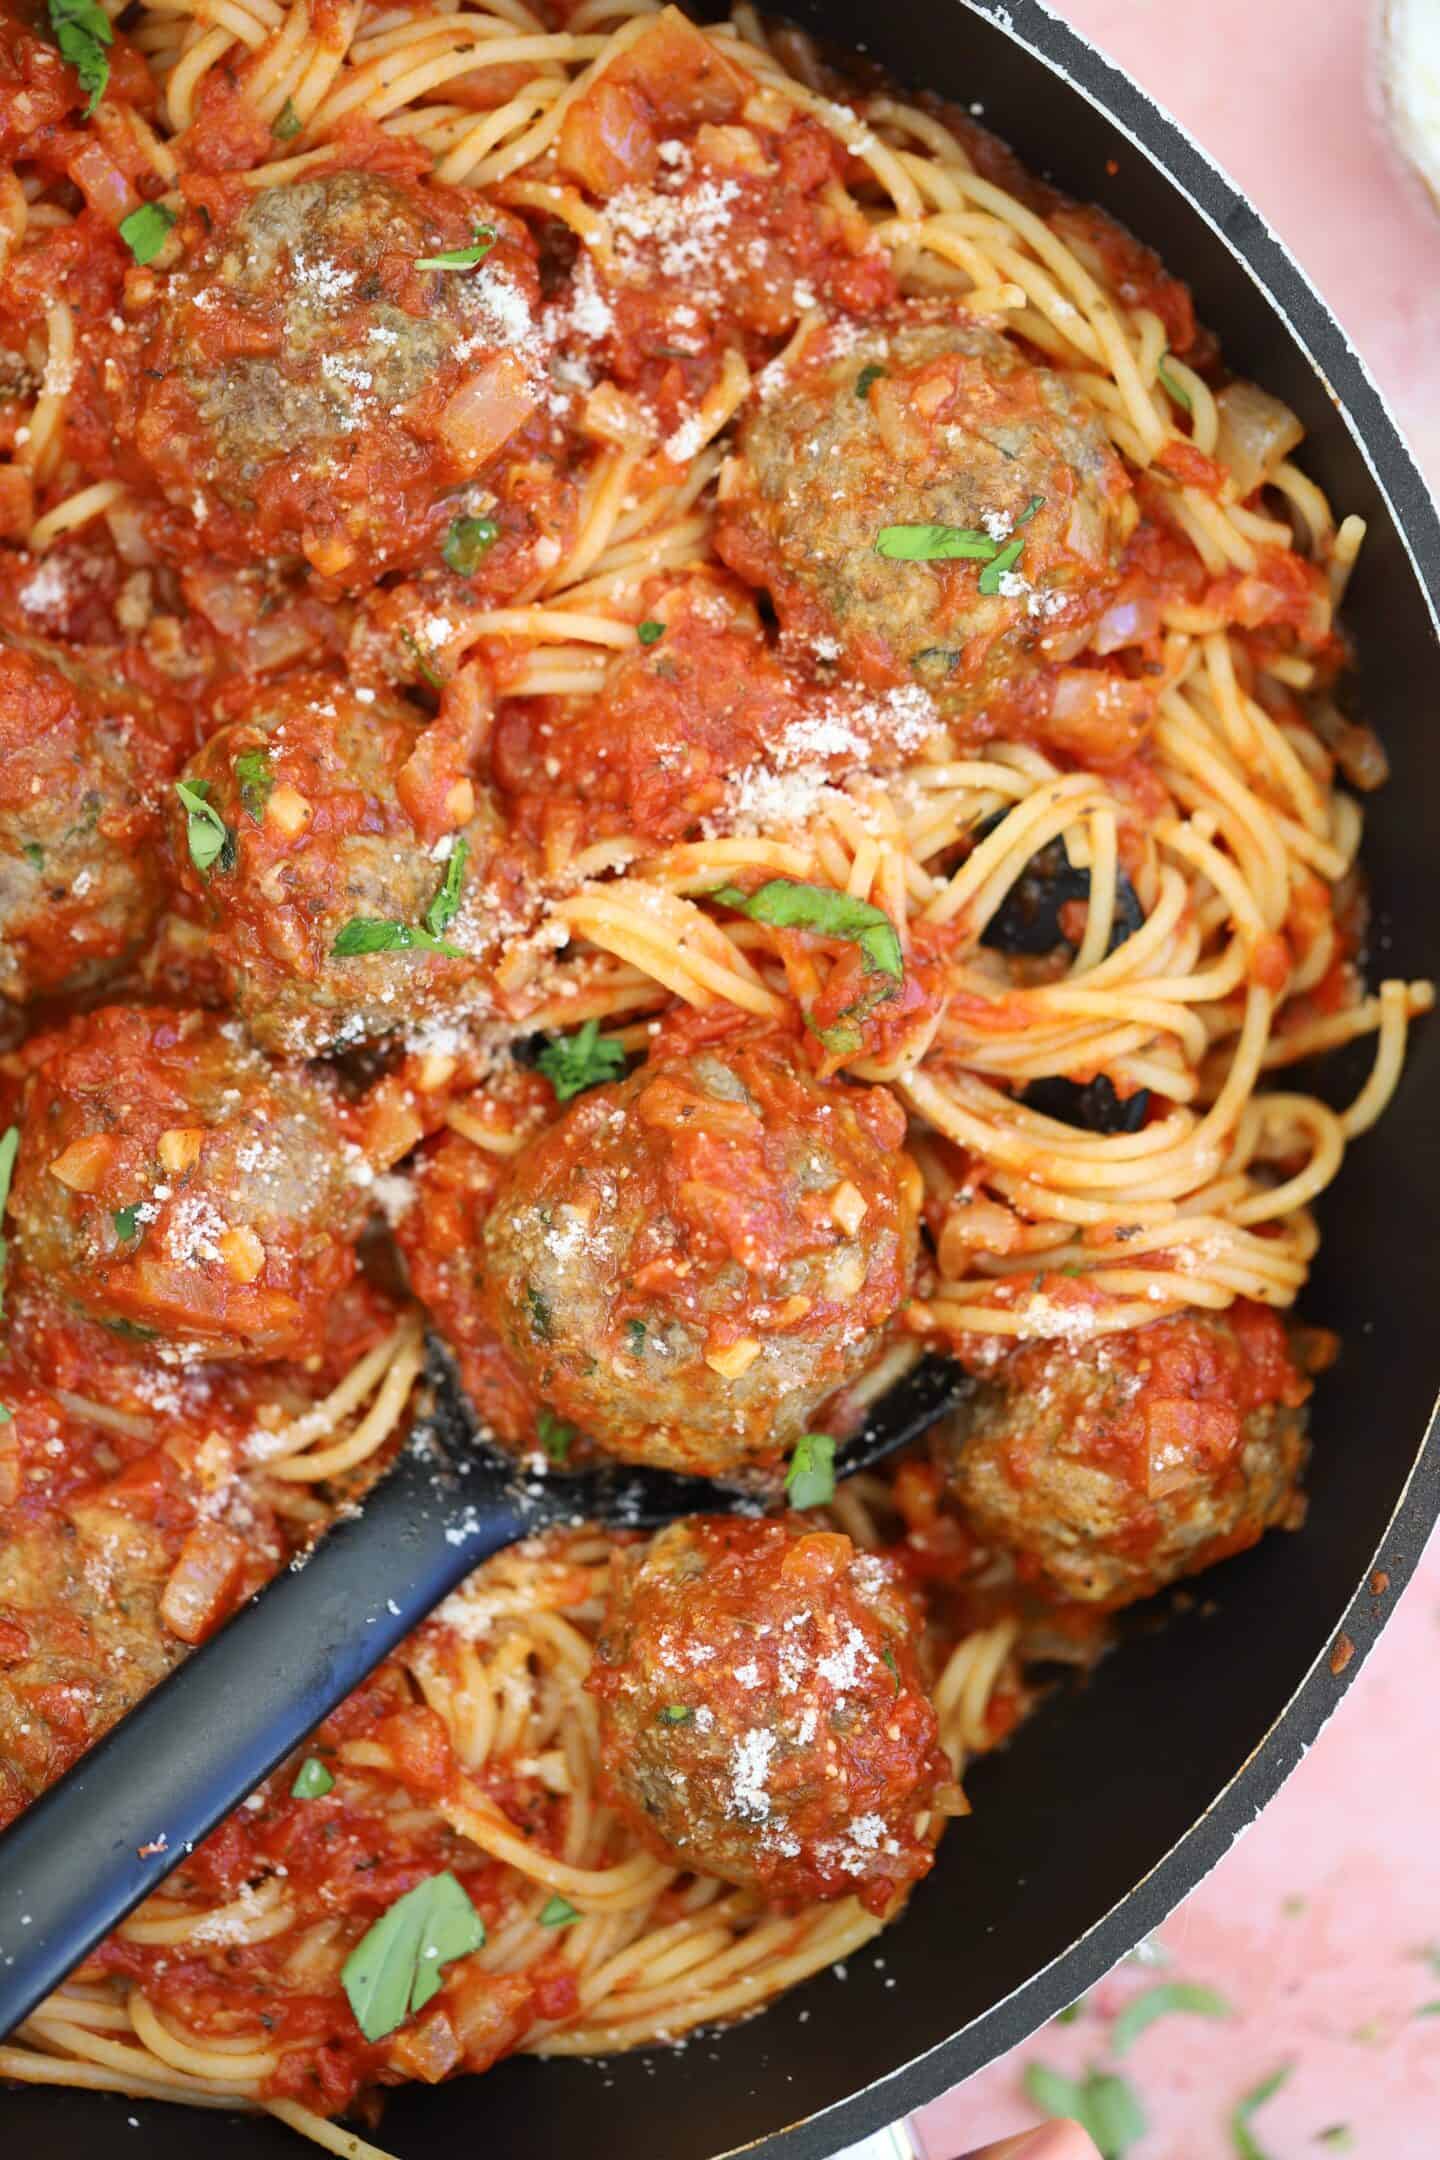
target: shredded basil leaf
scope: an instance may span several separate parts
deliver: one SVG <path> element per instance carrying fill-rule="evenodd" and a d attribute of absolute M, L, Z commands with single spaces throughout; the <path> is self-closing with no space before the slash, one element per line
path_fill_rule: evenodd
<path fill-rule="evenodd" d="M 1115 2017 L 1111 2032 L 1111 2049 L 1116 2056 L 1123 2055 L 1140 2035 L 1158 2018 L 1178 2013 L 1186 2013 L 1221 2019 L 1232 2015 L 1230 2004 L 1216 1991 L 1207 1987 L 1180 1982 L 1159 1983 L 1132 1998 Z"/>
<path fill-rule="evenodd" d="M 203 876 L 216 866 L 224 873 L 234 867 L 234 838 L 218 812 L 208 800 L 209 781 L 199 780 L 189 783 L 178 781 L 174 783 L 176 795 L 187 812 L 187 843 L 192 862 Z"/>
<path fill-rule="evenodd" d="M 305 1759 L 291 1786 L 291 1797 L 306 1800 L 323 1796 L 333 1789 L 335 1782 L 333 1775 L 321 1759 L 314 1755 Z"/>
<path fill-rule="evenodd" d="M 619 1077 L 625 1071 L 626 1053 L 619 1043 L 600 1036 L 598 1019 L 592 1018 L 572 1034 L 553 1038 L 540 1053 L 536 1061 L 537 1069 L 549 1079 L 558 1100 L 567 1101 L 580 1093 Z"/>
<path fill-rule="evenodd" d="M 149 202 L 122 220 L 118 228 L 121 236 L 126 242 L 136 263 L 141 265 L 148 264 L 159 252 L 176 221 L 175 214 L 161 203 Z"/>
<path fill-rule="evenodd" d="M 865 401 L 874 382 L 887 376 L 888 371 L 884 366 L 872 362 L 863 366 L 857 376 L 854 388 L 854 394 L 857 400 Z"/>
<path fill-rule="evenodd" d="M 441 886 L 427 908 L 421 925 L 411 925 L 388 919 L 354 918 L 342 926 L 331 945 L 333 957 L 353 957 L 411 949 L 430 951 L 457 958 L 466 957 L 458 947 L 446 942 L 440 933 L 450 924 L 459 908 L 461 888 L 469 852 L 469 842 L 462 836 L 454 842 Z"/>
<path fill-rule="evenodd" d="M 234 761 L 234 774 L 238 783 L 242 806 L 253 823 L 262 822 L 267 804 L 276 782 L 268 752 L 262 748 L 243 751 Z"/>
<path fill-rule="evenodd" d="M 462 885 L 470 850 L 470 842 L 463 835 L 454 839 L 441 885 L 422 918 L 425 930 L 438 939 L 453 920 L 459 909 Z"/>
<path fill-rule="evenodd" d="M 397 1900 L 369 1930 L 346 1961 L 340 1975 L 354 2015 L 367 2040 L 377 2041 L 396 2029 L 407 2016 L 423 2008 L 441 1986 L 440 1966 L 481 1948 L 487 1938 L 484 1923 L 454 1873 L 446 1871 L 425 1880 Z"/>
<path fill-rule="evenodd" d="M 579 1428 L 561 1419 L 548 1409 L 542 1408 L 537 1417 L 537 1434 L 542 1450 L 550 1461 L 558 1465 L 565 1463 L 568 1459 L 572 1445 L 580 1436 Z"/>
<path fill-rule="evenodd" d="M 904 968 L 900 939 L 889 916 L 880 908 L 830 888 L 783 878 L 771 880 L 749 895 L 732 886 L 720 886 L 707 897 L 772 927 L 809 929 L 821 935 L 859 945 L 867 970 L 903 982 Z"/>
<path fill-rule="evenodd" d="M 111 1217 L 117 1237 L 123 1242 L 128 1242 L 134 1239 L 138 1233 L 137 1206 L 131 1205 L 115 1211 Z"/>
<path fill-rule="evenodd" d="M 1013 569 L 1023 550 L 1024 538 L 1014 538 L 981 569 L 977 587 L 983 596 L 994 597 L 1001 593 L 1001 578 Z"/>
<path fill-rule="evenodd" d="M 1078 2123 L 1095 2142 L 1104 2160 L 1120 2160 L 1146 2132 L 1146 2117 L 1133 2090 L 1123 2076 L 1091 2069 L 1082 2080 L 1074 2080 L 1042 2064 L 1032 2063 L 1026 2066 L 1022 2081 L 1028 2098 L 1047 2114 L 1068 2118 Z"/>
<path fill-rule="evenodd" d="M 785 1487 L 789 1504 L 797 1510 L 825 1505 L 833 1498 L 835 1489 L 834 1463 L 836 1443 L 831 1436 L 819 1433 L 804 1434 L 797 1442 L 786 1471 Z"/>
<path fill-rule="evenodd" d="M 539 1924 L 548 1927 L 564 1927 L 579 1921 L 583 1916 L 569 1901 L 557 1894 L 551 1896 L 539 1914 Z"/>
<path fill-rule="evenodd" d="M 474 228 L 473 244 L 467 247 L 445 251 L 434 256 L 417 259 L 415 267 L 422 270 L 467 270 L 482 262 L 497 242 L 498 235 L 492 227 L 482 224 Z"/>
<path fill-rule="evenodd" d="M 8 1406 L 0 1404 L 0 1427 L 13 1421 L 13 1414 Z"/>
<path fill-rule="evenodd" d="M 1240 2099 L 1230 2117 L 1230 2130 L 1236 2160 L 1266 2160 L 1265 2154 L 1252 2135 L 1249 2126 L 1254 2114 L 1288 2081 L 1292 2066 L 1287 2064 L 1282 2066 Z"/>
<path fill-rule="evenodd" d="M 1169 353 L 1162 355 L 1157 365 L 1157 377 L 1169 397 L 1187 412 L 1193 413 L 1193 400 L 1191 395 L 1174 375 L 1168 364 Z"/>
<path fill-rule="evenodd" d="M 648 619 L 637 625 L 637 637 L 642 646 L 651 647 L 662 638 L 666 627 L 664 623 L 653 619 Z"/>
<path fill-rule="evenodd" d="M 75 69 L 81 88 L 89 94 L 83 117 L 91 117 L 108 84 L 110 63 L 106 48 L 113 43 L 113 28 L 102 8 L 93 0 L 48 0 L 48 15 L 63 59 Z"/>
<path fill-rule="evenodd" d="M 463 577 L 473 574 L 482 558 L 499 536 L 500 526 L 488 516 L 461 516 L 452 521 L 442 548 L 443 558 L 448 567 Z"/>
<path fill-rule="evenodd" d="M 292 141 L 302 130 L 303 122 L 291 99 L 287 97 L 272 127 L 273 136 L 282 141 Z"/>
<path fill-rule="evenodd" d="M 658 1721 L 668 1725 L 680 1725 L 692 1721 L 695 1713 L 693 1707 L 681 1704 L 671 1704 L 663 1707 L 658 1714 Z"/>
<path fill-rule="evenodd" d="M 1056 2015 L 1054 2023 L 1063 2026 L 1077 2022 L 1083 2014 L 1087 1998 L 1080 1997 Z"/>
<path fill-rule="evenodd" d="M 332 957 L 356 957 L 403 950 L 417 949 L 436 952 L 457 958 L 464 958 L 460 950 L 424 928 L 384 919 L 354 918 L 341 927 L 331 946 Z"/>
<path fill-rule="evenodd" d="M 888 559 L 911 561 L 970 559 L 987 562 L 997 554 L 997 543 L 984 531 L 943 524 L 903 524 L 884 527 L 877 534 L 874 544 L 875 552 Z"/>

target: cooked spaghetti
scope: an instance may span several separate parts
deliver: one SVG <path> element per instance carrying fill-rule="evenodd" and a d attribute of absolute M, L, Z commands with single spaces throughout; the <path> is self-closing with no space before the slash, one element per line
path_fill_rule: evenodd
<path fill-rule="evenodd" d="M 1101 1614 L 1302 1518 L 1303 1401 L 1333 1345 L 1288 1323 L 1319 1237 L 1311 1206 L 1392 1096 L 1429 983 L 1366 982 L 1360 795 L 1385 779 L 1381 746 L 1344 708 L 1343 592 L 1364 535 L 1303 472 L 1296 417 L 1226 369 L 1181 283 L 1114 222 L 1043 187 L 958 109 L 850 75 L 748 8 L 703 29 L 651 1 L 49 0 L 48 20 L 11 0 L 0 42 L 0 979 L 9 1243 L 0 1459 L 0 1804 L 10 1817 L 366 1486 L 411 1419 L 429 1316 L 496 1441 L 551 1469 L 587 1450 L 787 1483 L 791 1514 L 731 1535 L 699 1521 L 653 1544 L 579 1528 L 484 1567 L 0 2049 L 0 2074 L 208 2105 L 265 2107 L 333 2152 L 375 2151 L 334 2117 L 373 2114 L 383 2085 L 485 2069 L 508 2052 L 604 2053 L 742 2014 L 869 1940 L 927 1868 L 966 1767 L 1029 1708 L 1028 1662 L 1090 1653 Z M 962 1359 L 977 1381 L 964 1417 L 892 1473 L 832 1486 L 833 1439 L 926 1348 Z M 1368 1036 L 1371 1071 L 1342 1110 L 1274 1076 Z"/>

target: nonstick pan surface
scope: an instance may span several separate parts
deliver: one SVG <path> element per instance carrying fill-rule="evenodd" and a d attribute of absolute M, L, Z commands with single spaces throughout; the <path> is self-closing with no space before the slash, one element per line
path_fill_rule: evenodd
<path fill-rule="evenodd" d="M 588 2063 L 511 2060 L 485 2077 L 395 2095 L 379 2134 L 401 2156 L 475 2150 L 494 2160 L 559 2153 L 707 2160 L 744 2146 L 759 2160 L 819 2160 L 941 2091 L 1024 2038 L 1147 1933 L 1202 1877 L 1284 1781 L 1351 1679 L 1410 1574 L 1440 1507 L 1440 1436 L 1428 1433 L 1440 1365 L 1440 1028 L 1420 1026 L 1398 1096 L 1378 1128 L 1355 1146 L 1322 1206 L 1323 1241 L 1304 1309 L 1343 1334 L 1343 1355 L 1314 1398 L 1310 1522 L 1207 1575 L 1181 1610 L 1137 1616 L 1126 1643 L 1086 1685 L 1062 1689 L 1004 1752 L 981 1761 L 967 1781 L 976 1813 L 953 1830 L 905 1918 L 844 1974 L 819 1977 L 755 2020 L 674 2050 Z M 1193 286 L 1199 316 L 1219 334 L 1228 362 L 1290 402 L 1308 428 L 1301 460 L 1342 510 L 1361 512 L 1370 530 L 1346 608 L 1360 661 L 1352 702 L 1385 740 L 1393 779 L 1368 805 L 1365 856 L 1375 903 L 1374 956 L 1388 975 L 1436 973 L 1440 883 L 1440 521 L 1390 417 L 1336 322 L 1250 205 L 1169 119 L 1089 45 L 1029 0 L 790 0 L 789 11 L 836 45 L 862 49 L 902 81 L 981 107 L 985 123 L 1072 196 L 1102 203 Z M 73 2093 L 6 2091 L 0 2101 L 7 2150 L 80 2160 L 133 2139 L 148 2160 L 255 2160 L 298 2153 L 293 2136 L 270 2122 Z M 1349 1093 L 1365 1067 L 1365 1049 L 1322 1084 Z"/>

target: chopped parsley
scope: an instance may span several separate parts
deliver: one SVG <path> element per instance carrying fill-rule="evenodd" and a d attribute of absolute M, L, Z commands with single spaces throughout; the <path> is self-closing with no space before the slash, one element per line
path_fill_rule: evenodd
<path fill-rule="evenodd" d="M 540 1053 L 536 1061 L 537 1067 L 550 1081 L 557 1100 L 566 1101 L 581 1093 L 619 1077 L 625 1071 L 626 1053 L 619 1043 L 600 1036 L 598 1019 L 592 1018 L 571 1034 L 553 1038 Z"/>
<path fill-rule="evenodd" d="M 647 1333 L 647 1323 L 633 1318 L 627 1324 L 628 1349 L 631 1355 L 638 1357 L 643 1355 L 646 1347 Z"/>
<path fill-rule="evenodd" d="M 897 1661 L 892 1647 L 887 1644 L 882 1648 L 882 1660 L 892 1674 L 894 1686 L 894 1695 L 897 1699 L 901 1691 L 901 1680 Z"/>
<path fill-rule="evenodd" d="M 452 521 L 442 547 L 442 556 L 448 567 L 459 575 L 469 576 L 476 570 L 481 560 L 499 536 L 500 527 L 492 518 L 481 516 L 460 516 Z"/>
<path fill-rule="evenodd" d="M 836 1443 L 831 1436 L 818 1433 L 804 1434 L 796 1444 L 786 1471 L 785 1487 L 789 1504 L 797 1510 L 826 1505 L 833 1497 L 835 1488 L 834 1463 Z"/>
<path fill-rule="evenodd" d="M 1115 2017 L 1111 2033 L 1111 2048 L 1116 2056 L 1123 2055 L 1147 2028 L 1159 2018 L 1180 2012 L 1224 2020 L 1232 2014 L 1230 2004 L 1215 1990 L 1203 1986 L 1180 1982 L 1158 1983 L 1132 1998 Z"/>
<path fill-rule="evenodd" d="M 474 267 L 484 260 L 496 243 L 498 236 L 493 227 L 482 224 L 474 228 L 473 242 L 470 246 L 446 251 L 416 261 L 415 268 L 422 270 L 462 271 Z"/>
<path fill-rule="evenodd" d="M 333 957 L 353 957 L 411 949 L 431 951 L 463 959 L 460 949 L 444 940 L 441 933 L 453 919 L 460 905 L 460 893 L 469 852 L 469 842 L 461 836 L 453 845 L 441 886 L 428 906 L 421 925 L 411 925 L 388 919 L 354 918 L 342 926 L 331 945 Z"/>
<path fill-rule="evenodd" d="M 877 906 L 831 888 L 777 877 L 750 894 L 727 884 L 708 894 L 711 899 L 772 927 L 809 929 L 823 936 L 859 945 L 868 972 L 878 972 L 898 983 L 904 979 L 904 966 L 899 936 L 889 916 Z"/>
<path fill-rule="evenodd" d="M 1090 2135 L 1105 2160 L 1121 2160 L 1147 2129 L 1146 2117 L 1130 2084 L 1120 2075 L 1091 2069 L 1082 2080 L 1072 2079 L 1045 2065 L 1032 2062 L 1026 2066 L 1022 2081 L 1027 2097 L 1048 2115 L 1071 2119 Z"/>
<path fill-rule="evenodd" d="M 1057 2025 L 1064 2026 L 1077 2022 L 1084 2013 L 1086 1998 L 1080 1997 L 1058 2013 L 1054 2021 Z"/>
<path fill-rule="evenodd" d="M 867 399 L 870 389 L 876 380 L 886 377 L 889 371 L 882 365 L 872 362 L 863 366 L 857 376 L 854 388 L 854 394 L 857 400 L 863 401 Z"/>
<path fill-rule="evenodd" d="M 333 1789 L 335 1782 L 333 1775 L 321 1759 L 315 1756 L 310 1756 L 305 1759 L 291 1786 L 291 1796 L 298 1799 L 307 1800 L 323 1796 Z"/>
<path fill-rule="evenodd" d="M 233 770 L 239 789 L 242 807 L 254 824 L 262 822 L 267 804 L 276 782 L 268 752 L 263 748 L 244 751 L 235 758 Z"/>
<path fill-rule="evenodd" d="M 209 782 L 204 779 L 191 782 L 174 782 L 176 795 L 187 813 L 187 841 L 191 861 L 203 876 L 216 866 L 224 873 L 234 867 L 234 838 L 219 813 L 209 801 Z"/>
<path fill-rule="evenodd" d="M 2 1223 L 7 1203 L 20 1140 L 19 1125 L 11 1125 L 0 1138 L 0 1223 Z M 8 1255 L 8 1240 L 0 1233 L 0 1313 L 3 1313 L 4 1280 Z"/>
<path fill-rule="evenodd" d="M 112 1221 L 117 1237 L 123 1242 L 129 1242 L 136 1238 L 139 1229 L 137 1208 L 134 1204 L 115 1211 L 112 1215 Z"/>
<path fill-rule="evenodd" d="M 43 871 L 45 857 L 43 847 L 38 843 L 31 841 L 27 841 L 22 844 L 21 851 L 28 863 L 37 871 Z"/>
<path fill-rule="evenodd" d="M 108 84 L 110 63 L 107 49 L 113 42 L 113 27 L 96 0 L 48 0 L 48 16 L 63 59 L 75 69 L 81 88 L 89 94 L 83 117 L 88 118 L 94 111 Z"/>
<path fill-rule="evenodd" d="M 658 642 L 664 634 L 665 626 L 662 622 L 648 618 L 637 626 L 637 637 L 642 646 L 649 647 Z"/>
<path fill-rule="evenodd" d="M 1290 2076 L 1292 2065 L 1283 2065 L 1241 2098 L 1230 2116 L 1230 2130 L 1235 2160 L 1266 2160 L 1266 2156 L 1251 2133 L 1249 2125 L 1254 2115 L 1280 2089 Z"/>
<path fill-rule="evenodd" d="M 9 1407 L 0 1403 L 0 1427 L 13 1421 L 13 1414 Z"/>
<path fill-rule="evenodd" d="M 138 265 L 148 264 L 158 254 L 176 221 L 175 214 L 161 203 L 151 202 L 145 204 L 122 220 L 118 229 Z"/>
<path fill-rule="evenodd" d="M 1352 2150 L 1354 2145 L 1354 2133 L 1347 2123 L 1336 2123 L 1326 2127 L 1317 2133 L 1315 2142 L 1332 2150 L 1346 2152 Z"/>
<path fill-rule="evenodd" d="M 272 127 L 273 136 L 282 141 L 292 141 L 302 130 L 303 122 L 291 99 L 287 97 Z"/>
<path fill-rule="evenodd" d="M 539 1924 L 548 1927 L 564 1927 L 579 1921 L 583 1916 L 569 1901 L 557 1894 L 551 1896 L 539 1914 Z"/>
<path fill-rule="evenodd" d="M 676 1726 L 685 1724 L 693 1720 L 695 1713 L 692 1706 L 681 1704 L 670 1704 L 663 1707 L 658 1714 L 658 1722 L 668 1725 Z"/>
<path fill-rule="evenodd" d="M 1169 397 L 1186 411 L 1193 413 L 1193 400 L 1190 394 L 1174 375 L 1168 364 L 1169 357 L 1167 353 L 1162 355 L 1157 365 L 1157 378 Z"/>
<path fill-rule="evenodd" d="M 542 1408 L 537 1417 L 537 1434 L 542 1450 L 552 1463 L 560 1465 L 567 1461 L 574 1441 L 580 1437 L 580 1429 L 557 1416 L 547 1408 Z"/>
<path fill-rule="evenodd" d="M 377 2041 L 395 2030 L 411 2014 L 420 2010 L 440 1990 L 440 1966 L 482 1948 L 486 1939 L 485 1925 L 453 1872 L 445 1871 L 427 1879 L 398 1899 L 367 1932 L 345 1962 L 340 1975 L 355 2018 L 367 2040 Z"/>

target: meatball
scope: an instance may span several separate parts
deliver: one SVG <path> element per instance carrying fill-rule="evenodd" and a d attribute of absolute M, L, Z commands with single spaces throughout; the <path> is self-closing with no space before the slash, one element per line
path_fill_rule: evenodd
<path fill-rule="evenodd" d="M 161 799 L 188 746 L 189 729 L 177 707 L 64 654 L 0 647 L 0 993 L 16 1001 L 91 988 L 121 967 L 149 935 L 165 900 Z"/>
<path fill-rule="evenodd" d="M 918 1666 L 920 1618 L 892 1563 L 800 1518 L 761 1521 L 703 1517 L 670 1525 L 648 1545 L 619 1554 L 588 1688 L 599 1698 L 602 1766 L 613 1800 L 653 1847 L 676 1862 L 783 1903 L 856 1894 L 870 1910 L 884 1913 L 933 1860 L 930 1811 L 950 1775 Z"/>
<path fill-rule="evenodd" d="M 625 1080 L 592 1089 L 515 1160 L 480 1233 L 481 1306 L 498 1341 L 548 1410 L 620 1458 L 721 1475 L 778 1459 L 837 1390 L 869 1367 L 908 1292 L 916 1253 L 918 1176 L 903 1150 L 904 1116 L 889 1093 L 816 1082 L 782 1039 L 758 1036 L 687 1048 L 682 1037 Z"/>
<path fill-rule="evenodd" d="M 1310 1389 L 1291 1359 L 1279 1319 L 1262 1307 L 1240 1301 L 1224 1314 L 1193 1312 L 1077 1347 L 1051 1338 L 1012 1353 L 999 1384 L 987 1384 L 938 1441 L 953 1495 L 979 1538 L 1015 1553 L 1021 1568 L 1056 1596 L 1120 1606 L 1255 1543 L 1268 1527 L 1297 1528 L 1304 1511 L 1298 1485 L 1308 1452 L 1299 1407 Z"/>
<path fill-rule="evenodd" d="M 196 833 L 193 805 L 177 794 L 170 814 L 180 881 L 207 926 L 236 1011 L 262 1047 L 309 1055 L 483 1003 L 486 982 L 477 956 L 489 939 L 481 891 L 497 825 L 489 800 L 468 777 L 469 748 L 398 695 L 354 689 L 337 676 L 314 671 L 285 679 L 245 698 L 238 717 L 218 728 L 187 767 L 181 784 L 201 795 L 201 826 Z M 219 833 L 205 815 L 210 810 L 228 835 L 212 859 Z"/>
<path fill-rule="evenodd" d="M 121 1334 L 159 1339 L 162 1357 L 258 1360 L 309 1354 L 321 1345 L 328 1306 L 352 1276 L 365 1209 L 354 1173 L 359 1153 L 345 1140 L 335 1094 L 302 1068 L 270 1063 L 209 1014 L 107 1006 L 25 1045 L 19 1148 L 10 1198 L 17 1277 Z"/>
<path fill-rule="evenodd" d="M 977 324 L 911 309 L 839 348 L 822 340 L 817 356 L 804 355 L 788 386 L 757 402 L 740 438 L 741 457 L 728 479 L 715 546 L 736 573 L 769 590 L 786 633 L 815 657 L 878 690 L 920 684 L 948 719 L 965 721 L 972 739 L 1043 722 L 1056 688 L 1048 667 L 1082 648 L 1115 583 L 1130 484 L 1097 415 L 1061 377 L 1026 360 L 1013 342 Z M 926 559 L 919 527 L 958 528 L 995 559 Z M 910 531 L 885 543 L 911 553 L 891 557 L 876 546 L 887 527 Z"/>
<path fill-rule="evenodd" d="M 361 587 L 385 570 L 436 560 L 451 520 L 472 505 L 455 499 L 534 412 L 542 386 L 531 309 L 539 297 L 533 247 L 520 223 L 477 198 L 439 185 L 365 171 L 341 171 L 258 190 L 235 215 L 188 227 L 185 258 L 161 289 L 158 315 L 141 354 L 132 448 L 172 504 L 194 520 L 208 554 L 234 561 L 302 556 L 324 577 Z"/>

